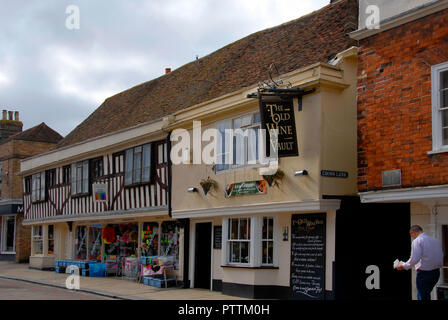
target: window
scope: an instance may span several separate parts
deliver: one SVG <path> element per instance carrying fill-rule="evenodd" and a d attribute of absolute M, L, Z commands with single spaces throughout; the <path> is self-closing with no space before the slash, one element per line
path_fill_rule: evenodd
<path fill-rule="evenodd" d="M 159 235 L 159 224 L 156 222 L 146 222 L 143 224 L 142 235 L 141 233 L 142 245 L 141 244 L 142 251 L 142 255 L 147 256 L 155 256 L 159 255 L 158 248 L 159 243 L 158 239 Z"/>
<path fill-rule="evenodd" d="M 125 159 L 125 184 L 129 185 L 141 183 L 150 183 L 151 179 L 151 144 L 145 144 L 147 145 L 140 146 L 126 150 Z"/>
<path fill-rule="evenodd" d="M 71 195 L 82 194 L 89 194 L 89 161 L 85 160 L 72 164 L 71 169 Z"/>
<path fill-rule="evenodd" d="M 101 260 L 101 252 L 102 244 L 101 240 L 102 236 L 102 225 L 91 225 L 90 224 L 88 234 L 89 232 L 88 243 L 88 253 L 89 251 L 88 258 L 90 260 Z"/>
<path fill-rule="evenodd" d="M 2 245 L 1 249 L 2 253 L 14 253 L 15 251 L 15 228 L 16 220 L 15 216 L 3 216 L 2 230 L 1 235 L 2 233 Z"/>
<path fill-rule="evenodd" d="M 32 201 L 34 202 L 41 201 L 45 201 L 46 192 L 45 187 L 45 172 L 43 172 L 32 175 Z"/>
<path fill-rule="evenodd" d="M 264 217 L 263 219 L 262 236 L 262 264 L 272 265 L 273 263 L 273 258 L 274 240 L 273 233 L 274 219 L 271 217 Z"/>
<path fill-rule="evenodd" d="M 56 184 L 56 171 L 57 170 L 54 169 L 46 171 L 46 184 L 47 188 L 54 187 Z"/>
<path fill-rule="evenodd" d="M 99 178 L 103 176 L 103 158 L 99 158 L 97 159 L 93 159 L 92 162 L 92 178 L 95 179 Z"/>
<path fill-rule="evenodd" d="M 433 135 L 433 150 L 448 149 L 448 62 L 432 67 L 432 105 Z"/>
<path fill-rule="evenodd" d="M 26 194 L 30 194 L 32 190 L 32 176 L 27 176 L 29 177 L 25 177 L 24 184 L 24 189 Z"/>
<path fill-rule="evenodd" d="M 235 218 L 233 219 L 229 219 L 228 230 L 228 251 L 229 255 L 228 262 L 231 263 L 235 263 L 246 264 L 250 263 L 250 228 L 251 218 Z"/>
<path fill-rule="evenodd" d="M 261 128 L 261 120 L 259 112 L 230 120 L 221 121 L 217 123 L 217 129 L 219 133 L 216 149 L 217 150 L 216 171 L 221 171 L 240 166 L 255 165 L 259 159 L 259 131 Z M 229 131 L 229 129 L 233 129 L 233 133 Z"/>
<path fill-rule="evenodd" d="M 87 227 L 85 226 L 77 226 L 76 230 L 75 239 L 75 259 L 83 260 L 86 259 L 87 253 Z"/>
<path fill-rule="evenodd" d="M 42 226 L 33 226 L 33 234 L 32 238 L 33 242 L 33 254 L 42 254 L 43 252 L 43 241 Z"/>
<path fill-rule="evenodd" d="M 53 254 L 54 252 L 54 225 L 49 225 L 48 228 L 48 254 Z"/>
<path fill-rule="evenodd" d="M 276 216 L 266 217 L 256 215 L 251 217 L 231 218 L 223 218 L 222 223 L 222 239 L 223 243 L 222 250 L 222 263 L 233 267 L 272 268 L 277 268 L 278 264 L 277 250 L 278 236 L 278 222 Z"/>
<path fill-rule="evenodd" d="M 71 178 L 70 180 L 71 174 L 71 167 L 69 166 L 64 166 L 62 170 L 63 171 L 62 182 L 64 184 L 70 184 Z"/>

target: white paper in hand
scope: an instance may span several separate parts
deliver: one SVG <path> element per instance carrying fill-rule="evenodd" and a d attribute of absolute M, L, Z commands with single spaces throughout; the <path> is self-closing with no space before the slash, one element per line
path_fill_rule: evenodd
<path fill-rule="evenodd" d="M 400 263 L 401 262 L 397 259 L 395 260 L 393 265 L 394 269 L 396 269 Z"/>

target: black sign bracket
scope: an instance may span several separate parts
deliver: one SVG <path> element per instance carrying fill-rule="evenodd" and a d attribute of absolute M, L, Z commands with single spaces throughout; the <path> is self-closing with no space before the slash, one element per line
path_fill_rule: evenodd
<path fill-rule="evenodd" d="M 317 90 L 314 88 L 310 90 L 305 90 L 298 88 L 288 88 L 284 89 L 272 88 L 260 88 L 257 93 L 252 93 L 247 95 L 247 98 L 254 98 L 258 99 L 269 98 L 276 98 L 285 99 L 298 98 L 298 111 L 302 111 L 302 97 L 309 94 L 313 93 Z"/>

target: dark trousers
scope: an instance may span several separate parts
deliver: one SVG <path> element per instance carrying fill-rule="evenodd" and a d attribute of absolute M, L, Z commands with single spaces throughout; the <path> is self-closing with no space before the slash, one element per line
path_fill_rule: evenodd
<path fill-rule="evenodd" d="M 437 283 L 439 279 L 440 275 L 440 270 L 438 269 L 434 269 L 436 270 L 426 271 L 418 270 L 417 273 L 416 281 L 416 285 L 418 293 L 418 300 L 431 300 L 430 294 L 434 287 Z"/>

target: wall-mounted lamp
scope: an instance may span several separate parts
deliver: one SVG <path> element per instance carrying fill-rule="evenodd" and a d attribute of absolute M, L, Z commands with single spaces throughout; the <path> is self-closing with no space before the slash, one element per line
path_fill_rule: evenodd
<path fill-rule="evenodd" d="M 191 187 L 193 188 L 189 188 L 188 187 L 187 192 L 191 193 L 198 192 L 198 189 L 195 187 Z"/>
<path fill-rule="evenodd" d="M 283 241 L 288 241 L 288 237 L 289 233 L 288 230 L 288 226 L 285 226 L 283 229 Z"/>
<path fill-rule="evenodd" d="M 296 171 L 294 175 L 297 176 L 307 176 L 308 174 L 307 170 L 302 170 L 300 171 Z"/>

